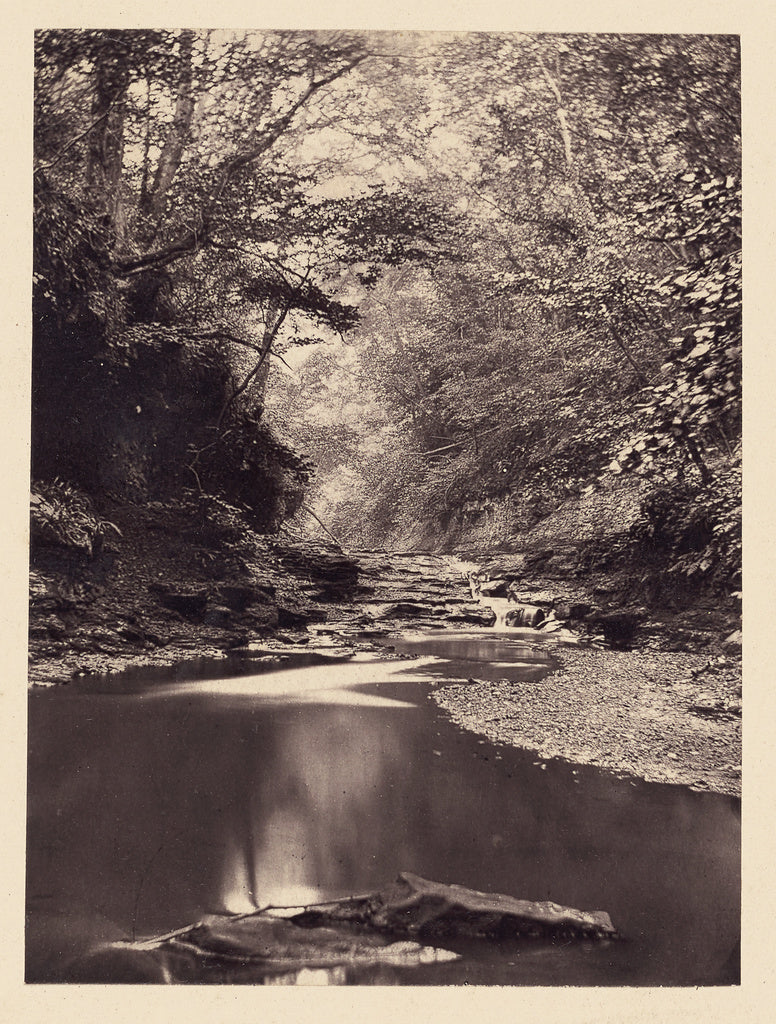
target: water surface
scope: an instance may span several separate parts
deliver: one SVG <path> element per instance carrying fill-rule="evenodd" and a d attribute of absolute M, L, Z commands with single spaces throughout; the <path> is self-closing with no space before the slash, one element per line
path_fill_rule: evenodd
<path fill-rule="evenodd" d="M 605 773 L 555 762 L 539 763 L 530 754 L 492 745 L 455 727 L 426 695 L 440 675 L 533 679 L 539 686 L 546 659 L 520 637 L 445 632 L 403 645 L 414 655 L 447 656 L 448 664 L 345 662 L 260 673 L 250 660 L 177 666 L 174 670 L 125 674 L 116 680 L 31 692 L 29 722 L 28 981 L 66 981 L 76 979 L 78 958 L 96 942 L 165 932 L 212 912 L 244 912 L 265 903 L 297 904 L 381 888 L 403 870 L 477 889 L 607 911 L 628 941 L 561 945 L 509 943 L 465 948 L 462 961 L 412 968 L 340 968 L 305 976 L 314 983 L 576 985 L 709 985 L 735 982 L 739 928 L 739 802 L 732 798 L 615 778 Z M 240 982 L 240 972 L 212 973 L 204 980 Z"/>

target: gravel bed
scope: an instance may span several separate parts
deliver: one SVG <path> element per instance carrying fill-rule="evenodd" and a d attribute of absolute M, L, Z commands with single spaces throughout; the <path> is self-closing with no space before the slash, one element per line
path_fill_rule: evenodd
<path fill-rule="evenodd" d="M 556 757 L 658 782 L 680 784 L 696 789 L 741 796 L 741 699 L 740 659 L 677 652 L 629 651 L 564 646 L 552 651 L 562 665 L 539 682 L 480 682 L 444 687 L 434 692 L 434 699 L 459 726 L 483 735 L 494 742 L 532 750 L 545 760 Z"/>

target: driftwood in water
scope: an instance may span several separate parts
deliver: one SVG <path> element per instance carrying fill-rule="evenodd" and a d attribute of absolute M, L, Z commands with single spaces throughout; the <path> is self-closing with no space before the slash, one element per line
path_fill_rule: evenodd
<path fill-rule="evenodd" d="M 331 967 L 343 964 L 348 965 L 383 963 L 405 966 L 455 959 L 457 954 L 424 946 L 412 940 L 394 940 L 381 934 L 335 926 L 301 926 L 293 919 L 273 917 L 262 912 L 244 917 L 209 916 L 187 931 L 168 941 L 179 950 L 187 949 L 196 954 L 223 960 L 260 964 L 269 970 Z"/>

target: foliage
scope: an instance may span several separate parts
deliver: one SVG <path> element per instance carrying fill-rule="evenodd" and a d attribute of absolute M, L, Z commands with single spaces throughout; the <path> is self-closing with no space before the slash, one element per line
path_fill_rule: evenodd
<path fill-rule="evenodd" d="M 51 395 L 60 380 L 73 381 L 73 337 L 89 361 L 132 369 L 137 332 L 166 330 L 193 350 L 206 338 L 225 366 L 202 381 L 203 433 L 188 450 L 188 478 L 276 528 L 278 509 L 299 510 L 312 467 L 291 457 L 291 448 L 308 450 L 319 467 L 312 494 L 317 514 L 342 535 L 405 536 L 417 524 L 447 527 L 465 508 L 508 503 L 518 523 L 528 524 L 595 486 L 604 472 L 636 469 L 672 497 L 676 522 L 665 525 L 666 557 L 679 573 L 723 579 L 738 557 L 731 478 L 740 430 L 741 285 L 739 52 L 736 38 L 723 36 L 504 34 L 214 33 L 176 32 L 39 33 L 36 107 L 38 263 L 36 317 Z M 703 546 L 679 550 L 705 502 L 714 510 Z M 664 522 L 657 506 L 644 512 L 646 525 Z M 323 342 L 306 361 L 292 349 Z M 270 371 L 270 356 L 284 361 L 289 372 Z"/>
<path fill-rule="evenodd" d="M 729 594 L 741 588 L 741 473 L 739 460 L 734 469 L 715 475 L 706 483 L 671 482 L 655 488 L 642 504 L 641 517 L 631 528 L 631 537 L 639 552 L 670 574 Z"/>
<path fill-rule="evenodd" d="M 689 491 L 676 491 L 677 515 L 693 516 L 694 488 L 709 485 L 713 467 L 717 490 L 722 494 L 740 429 L 740 139 L 738 47 L 733 37 L 479 35 L 442 41 L 435 52 L 436 109 L 454 116 L 423 121 L 430 138 L 453 135 L 442 160 L 438 143 L 424 154 L 429 177 L 418 195 L 434 194 L 451 212 L 445 244 L 457 251 L 428 268 L 405 266 L 385 272 L 361 301 L 359 323 L 350 336 L 362 387 L 375 396 L 391 425 L 357 412 L 344 424 L 352 431 L 336 466 L 327 448 L 325 478 L 345 473 L 360 494 L 324 508 L 341 533 L 360 528 L 399 536 L 420 521 L 444 526 L 462 508 L 508 499 L 518 522 L 526 525 L 554 510 L 566 498 L 596 489 L 602 473 L 636 467 L 654 483 L 683 476 Z M 716 548 L 707 552 L 723 575 L 737 558 L 733 527 L 716 535 Z M 335 487 L 323 480 L 315 492 L 330 503 Z M 301 394 L 300 409 L 312 409 L 317 399 Z M 325 444 L 310 437 L 315 452 Z"/>
<path fill-rule="evenodd" d="M 36 481 L 32 486 L 30 509 L 32 543 L 48 546 L 55 545 L 73 549 L 91 559 L 99 553 L 111 536 L 120 536 L 120 531 L 113 523 L 99 517 L 91 501 L 86 495 L 70 484 L 58 478 L 48 482 Z"/>
<path fill-rule="evenodd" d="M 706 480 L 710 476 L 703 453 L 721 446 L 730 453 L 729 435 L 740 432 L 741 394 L 741 329 L 742 325 L 740 183 L 734 174 L 723 178 L 689 172 L 681 176 L 674 193 L 638 207 L 637 213 L 648 226 L 643 227 L 666 242 L 680 243 L 688 258 L 678 274 L 675 270 L 660 282 L 660 292 L 677 312 L 680 332 L 670 339 L 670 348 L 660 381 L 649 388 L 641 407 L 647 425 L 618 455 L 612 467 L 615 472 L 651 464 L 659 453 L 692 461 Z"/>
<path fill-rule="evenodd" d="M 382 267 L 408 261 L 432 261 L 445 223 L 433 200 L 372 173 L 338 195 L 334 155 L 336 143 L 350 134 L 362 158 L 366 151 L 351 122 L 355 103 L 373 122 L 360 134 L 379 138 L 385 154 L 401 152 L 400 131 L 387 138 L 383 123 L 399 113 L 388 75 L 381 75 L 367 35 L 332 32 L 75 31 L 51 30 L 36 33 L 35 152 L 35 318 L 33 380 L 36 458 L 48 467 L 61 461 L 85 481 L 93 479 L 94 436 L 113 433 L 120 448 L 126 438 L 125 412 L 117 411 L 115 424 L 104 415 L 100 432 L 83 423 L 83 444 L 51 428 L 63 418 L 68 399 L 103 406 L 102 396 L 120 376 L 130 393 L 148 383 L 143 376 L 156 352 L 161 370 L 153 395 L 164 385 L 168 394 L 153 407 L 188 410 L 193 386 L 202 389 L 202 427 L 217 434 L 214 445 L 193 438 L 191 473 L 204 482 L 209 470 L 224 496 L 227 477 L 237 482 L 236 500 L 256 499 L 258 517 L 276 525 L 271 496 L 280 473 L 306 480 L 305 469 L 292 465 L 270 437 L 245 424 L 261 415 L 270 357 L 353 328 L 358 320 L 356 301 L 365 281 L 374 282 Z M 201 357 L 201 341 L 218 341 L 221 366 Z M 365 103 L 346 80 L 358 73 L 373 98 Z M 168 371 L 170 359 L 181 369 L 180 389 Z M 127 480 L 151 479 L 145 465 Z M 252 471 L 266 486 L 250 486 L 245 479 Z M 192 357 L 170 355 L 171 348 L 190 348 Z M 140 421 L 126 444 L 139 446 Z M 180 465 L 169 466 L 169 480 L 180 480 Z M 213 369 L 209 380 L 200 379 L 206 365 Z M 393 125 L 411 118 L 407 110 Z M 342 294 L 350 274 L 350 295 Z"/>

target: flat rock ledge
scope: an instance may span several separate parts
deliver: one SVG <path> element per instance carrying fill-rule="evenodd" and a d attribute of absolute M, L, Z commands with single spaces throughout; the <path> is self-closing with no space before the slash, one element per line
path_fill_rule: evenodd
<path fill-rule="evenodd" d="M 466 687 L 452 686 L 437 689 L 432 697 L 460 727 L 478 733 L 493 742 L 534 751 L 543 759 L 561 758 L 577 764 L 590 765 L 653 782 L 680 784 L 698 790 L 741 796 L 741 707 L 740 662 L 689 653 L 649 651 L 622 651 L 566 646 L 552 650 L 562 665 L 538 683 L 476 682 Z"/>

